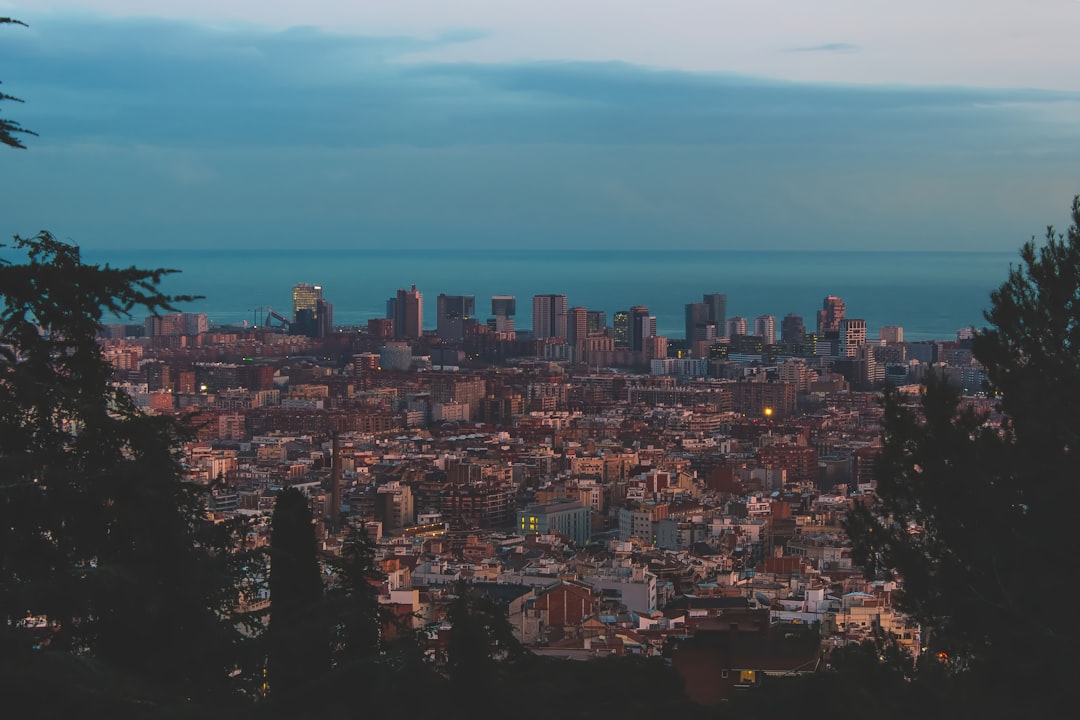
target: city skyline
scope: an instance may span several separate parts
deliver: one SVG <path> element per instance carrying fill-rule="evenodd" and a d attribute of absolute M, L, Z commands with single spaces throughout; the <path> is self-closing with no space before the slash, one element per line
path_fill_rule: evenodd
<path fill-rule="evenodd" d="M 299 19 L 254 3 L 141 3 L 101 0 L 53 5 L 7 0 L 3 12 L 30 25 L 5 27 L 0 39 L 4 89 L 27 102 L 10 108 L 10 117 L 37 132 L 24 151 L 9 154 L 3 189 L 8 233 L 28 234 L 44 227 L 89 249 L 153 247 L 220 248 L 540 247 L 639 250 L 645 248 L 1011 250 L 1048 221 L 1063 226 L 1062 202 L 1080 185 L 1080 82 L 1070 70 L 1080 59 L 1067 31 L 1080 15 L 1080 2 L 1047 0 L 1026 4 L 964 2 L 932 10 L 927 2 L 872 10 L 839 0 L 811 7 L 685 3 L 673 7 L 626 3 L 614 14 L 604 3 L 507 8 L 478 0 L 448 8 L 425 1 L 379 10 L 316 3 Z"/>

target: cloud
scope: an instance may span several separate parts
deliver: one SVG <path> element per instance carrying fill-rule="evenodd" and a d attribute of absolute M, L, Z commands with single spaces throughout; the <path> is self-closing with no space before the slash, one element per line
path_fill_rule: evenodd
<path fill-rule="evenodd" d="M 0 49 L 6 91 L 25 98 L 17 119 L 41 134 L 27 151 L 10 160 L 5 196 L 18 232 L 53 226 L 52 216 L 73 224 L 69 234 L 130 243 L 150 226 L 162 242 L 216 246 L 252 236 L 269 245 L 287 245 L 307 231 L 348 244 L 393 236 L 421 247 L 434 241 L 496 247 L 509 242 L 649 246 L 662 236 L 673 246 L 707 247 L 723 241 L 777 247 L 824 241 L 831 247 L 860 247 L 871 234 L 874 242 L 940 244 L 962 230 L 962 219 L 1006 203 L 1011 192 L 1043 193 L 1055 210 L 1080 160 L 1076 93 L 1028 90 L 805 84 L 734 75 L 663 70 L 622 63 L 564 62 L 477 63 L 416 61 L 418 50 L 472 42 L 483 35 L 467 30 L 427 38 L 351 36 L 310 28 L 269 31 L 238 25 L 211 28 L 189 23 L 144 20 L 60 19 L 54 16 L 6 35 Z M 936 228 L 931 239 L 919 234 L 927 222 Z M 999 234 L 1009 226 L 991 221 L 986 223 Z"/>
<path fill-rule="evenodd" d="M 851 53 L 859 51 L 859 46 L 851 43 L 841 42 L 833 42 L 819 45 L 793 48 L 789 51 L 794 52 L 822 52 L 845 53 Z"/>

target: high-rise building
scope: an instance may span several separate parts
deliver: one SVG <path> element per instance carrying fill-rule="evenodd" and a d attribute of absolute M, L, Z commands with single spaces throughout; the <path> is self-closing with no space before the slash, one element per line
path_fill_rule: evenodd
<path fill-rule="evenodd" d="M 301 310 L 310 310 L 313 314 L 316 310 L 317 301 L 323 297 L 322 287 L 318 285 L 313 285 L 306 283 L 299 283 L 294 286 L 292 291 L 293 307 L 293 315 L 294 319 Z"/>
<path fill-rule="evenodd" d="M 736 316 L 727 321 L 727 331 L 728 337 L 734 337 L 740 335 L 744 336 L 748 334 L 748 322 L 746 318 L 738 316 Z"/>
<path fill-rule="evenodd" d="M 292 294 L 293 300 L 293 319 L 290 328 L 290 333 L 294 335 L 304 335 L 310 337 L 324 337 L 332 333 L 333 329 L 332 310 L 332 305 L 324 299 L 322 286 L 305 283 L 298 283 L 293 288 Z"/>
<path fill-rule="evenodd" d="M 776 333 L 776 320 L 774 316 L 768 315 L 762 315 L 756 317 L 754 321 L 754 335 L 762 337 L 762 342 L 766 345 L 771 345 L 775 343 Z"/>
<path fill-rule="evenodd" d="M 628 347 L 630 342 L 630 313 L 624 310 L 615 312 L 613 316 L 613 329 L 615 342 L 617 347 Z"/>
<path fill-rule="evenodd" d="M 696 340 L 701 339 L 700 335 L 704 332 L 704 328 L 709 322 L 713 322 L 710 317 L 710 306 L 704 302 L 699 303 L 690 303 L 685 305 L 685 338 L 688 344 Z"/>
<path fill-rule="evenodd" d="M 629 339 L 630 349 L 636 351 L 643 351 L 645 338 L 656 336 L 656 317 L 650 316 L 647 306 L 632 306 L 629 311 Z"/>
<path fill-rule="evenodd" d="M 606 328 L 606 315 L 605 311 L 591 310 L 587 312 L 587 332 L 590 334 L 599 334 L 604 332 Z"/>
<path fill-rule="evenodd" d="M 839 355 L 849 357 L 857 357 L 859 353 L 859 348 L 866 346 L 866 323 L 864 319 L 846 318 L 841 321 L 839 330 L 840 336 L 840 342 Z"/>
<path fill-rule="evenodd" d="M 515 328 L 513 318 L 516 312 L 516 300 L 515 296 L 505 295 L 496 295 L 491 297 L 491 312 L 494 317 L 488 322 L 488 326 L 495 332 L 513 332 Z"/>
<path fill-rule="evenodd" d="M 717 332 L 724 332 L 727 326 L 726 309 L 726 303 L 727 299 L 726 294 L 717 293 L 703 294 L 703 301 L 709 308 L 708 320 L 716 324 Z"/>
<path fill-rule="evenodd" d="M 841 298 L 834 296 L 827 296 L 823 301 L 823 308 L 817 312 L 817 333 L 834 332 L 838 332 L 842 321 L 844 320 L 846 311 L 844 302 Z"/>
<path fill-rule="evenodd" d="M 535 338 L 545 338 L 552 337 L 566 339 L 568 334 L 567 322 L 568 318 L 568 303 L 566 295 L 548 294 L 533 296 L 533 332 Z"/>
<path fill-rule="evenodd" d="M 393 330 L 395 338 L 410 339 L 419 339 L 422 334 L 422 295 L 413 284 L 410 290 L 399 289 L 393 306 L 394 315 L 393 320 Z"/>
<path fill-rule="evenodd" d="M 802 317 L 793 313 L 790 313 L 781 320 L 781 343 L 790 348 L 803 344 L 806 332 L 804 321 Z"/>
<path fill-rule="evenodd" d="M 467 296 L 439 294 L 437 298 L 437 333 L 440 338 L 447 341 L 460 342 L 464 339 L 466 326 L 475 317 L 475 296 Z"/>
<path fill-rule="evenodd" d="M 585 341 L 588 336 L 588 312 L 586 308 L 582 307 L 574 307 L 569 309 L 568 314 L 568 331 L 567 340 L 570 345 L 574 347 L 574 362 L 583 362 L 584 349 Z"/>
<path fill-rule="evenodd" d="M 898 344 L 903 342 L 903 328 L 898 326 L 884 326 L 879 329 L 879 338 L 887 344 Z"/>

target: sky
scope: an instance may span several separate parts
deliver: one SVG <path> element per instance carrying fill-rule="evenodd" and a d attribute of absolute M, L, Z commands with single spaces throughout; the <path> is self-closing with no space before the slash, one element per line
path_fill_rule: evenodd
<path fill-rule="evenodd" d="M 207 0 L 0 0 L 0 14 L 29 24 L 0 26 L 1 90 L 26 102 L 0 104 L 0 113 L 37 133 L 23 150 L 0 149 L 0 237 L 46 229 L 89 248 L 416 248 L 956 250 L 1012 250 L 1050 225 L 1065 226 L 1070 199 L 1080 191 L 1080 6 L 1079 0 L 905 0 L 730 1 L 724 0 L 398 0 L 390 2 Z"/>

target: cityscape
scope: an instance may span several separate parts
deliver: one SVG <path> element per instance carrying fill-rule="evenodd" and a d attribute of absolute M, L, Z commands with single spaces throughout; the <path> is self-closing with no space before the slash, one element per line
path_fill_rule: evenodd
<path fill-rule="evenodd" d="M 1068 563 L 1080 553 L 1074 518 L 1080 499 L 1080 97 L 1079 2 L 736 3 L 729 0 L 349 3 L 307 0 L 302 9 L 271 3 L 0 0 L 0 545 L 0 709 L 13 718 L 320 720 L 413 715 L 442 720 L 586 718 L 718 720 L 1071 717 L 1080 633 L 1061 607 L 1076 593 Z"/>
<path fill-rule="evenodd" d="M 386 316 L 357 329 L 334 326 L 332 304 L 318 284 L 296 283 L 291 317 L 273 311 L 256 327 L 209 327 L 204 313 L 149 315 L 143 325 L 105 325 L 101 344 L 119 385 L 149 414 L 182 414 L 193 419 L 199 438 L 183 447 L 185 478 L 210 488 L 209 509 L 214 517 L 267 518 L 282 487 L 301 489 L 317 522 L 321 552 L 340 555 L 347 527 L 362 527 L 376 545 L 383 580 L 379 603 L 433 634 L 456 582 L 466 580 L 499 601 L 519 642 L 541 656 L 575 658 L 631 655 L 668 657 L 683 674 L 690 699 L 707 704 L 718 703 L 774 674 L 819 672 L 829 649 L 863 642 L 884 628 L 916 659 L 925 644 L 920 626 L 893 605 L 896 582 L 869 581 L 855 564 L 840 523 L 847 509 L 872 495 L 874 458 L 881 452 L 879 391 L 885 384 L 906 387 L 914 399 L 924 375 L 934 370 L 959 388 L 982 389 L 982 369 L 972 356 L 970 330 L 948 340 L 905 342 L 901 326 L 881 326 L 874 337 L 838 296 L 826 295 L 810 327 L 800 316 L 727 317 L 725 293 L 707 293 L 685 306 L 686 338 L 659 337 L 647 307 L 636 306 L 612 314 L 569 306 L 564 294 L 532 296 L 532 329 L 515 328 L 516 297 L 490 297 L 490 313 L 479 314 L 475 296 L 436 296 L 436 330 L 423 331 L 425 298 L 415 286 L 400 289 L 386 304 Z M 702 657 L 693 644 L 698 629 L 706 636 L 721 616 L 759 641 L 746 647 L 760 665 L 748 669 L 736 658 Z M 237 613 L 265 613 L 270 599 L 264 586 Z M 728 682 L 699 682 L 700 662 L 712 663 Z M 971 406 L 989 411 L 994 403 L 969 391 Z M 256 523 L 257 543 L 267 543 L 268 525 Z M 809 644 L 802 629 L 820 628 L 820 639 Z"/>

